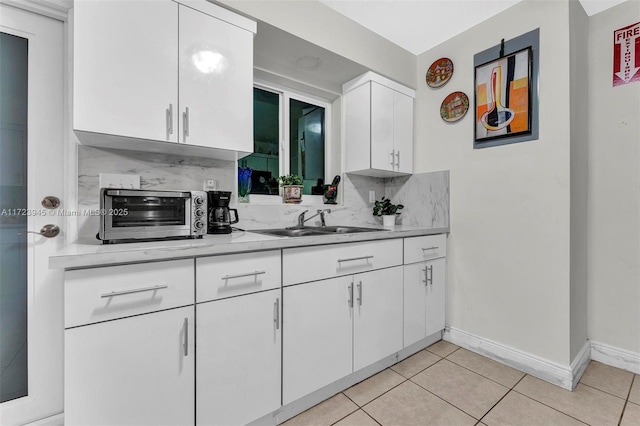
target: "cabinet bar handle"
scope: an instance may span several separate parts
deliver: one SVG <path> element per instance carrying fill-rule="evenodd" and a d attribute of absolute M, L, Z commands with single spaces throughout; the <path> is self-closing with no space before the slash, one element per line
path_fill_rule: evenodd
<path fill-rule="evenodd" d="M 427 278 L 428 284 L 433 285 L 433 265 L 431 265 L 427 267 L 427 269 L 429 272 L 429 274 L 427 276 Z"/>
<path fill-rule="evenodd" d="M 345 262 L 355 261 L 362 260 L 366 260 L 374 258 L 374 256 L 370 255 L 369 256 L 365 256 L 353 258 L 342 259 L 338 259 L 337 261 L 338 263 Z"/>
<path fill-rule="evenodd" d="M 349 284 L 348 289 L 349 295 L 348 304 L 351 309 L 353 306 L 353 282 Z"/>
<path fill-rule="evenodd" d="M 431 246 L 433 247 L 422 248 L 422 251 L 433 250 L 439 249 L 439 246 Z"/>
<path fill-rule="evenodd" d="M 186 143 L 186 139 L 189 135 L 189 120 L 190 122 L 189 115 L 189 107 L 185 107 L 185 111 L 183 114 L 183 139 Z"/>
<path fill-rule="evenodd" d="M 400 162 L 400 153 L 399 149 L 396 153 L 396 158 L 397 160 L 396 165 L 399 170 Z"/>
<path fill-rule="evenodd" d="M 279 298 L 276 298 L 276 302 L 274 304 L 274 311 L 275 309 L 274 316 L 274 320 L 276 328 L 277 331 L 280 327 L 280 313 L 279 302 Z"/>
<path fill-rule="evenodd" d="M 358 302 L 359 306 L 362 306 L 362 281 L 359 281 L 358 286 Z"/>
<path fill-rule="evenodd" d="M 188 318 L 184 318 L 183 328 L 184 340 L 183 344 L 183 348 L 184 356 L 188 356 Z"/>
<path fill-rule="evenodd" d="M 428 277 L 427 272 L 428 270 L 426 266 L 422 271 L 424 273 L 424 277 L 425 279 L 421 281 L 427 285 L 428 283 Z"/>
<path fill-rule="evenodd" d="M 266 274 L 266 271 L 256 271 L 252 272 L 246 273 L 232 275 L 228 275 L 221 277 L 221 280 L 226 280 L 230 279 L 246 277 L 251 276 L 255 276 L 259 275 Z"/>
<path fill-rule="evenodd" d="M 106 293 L 101 295 L 101 298 L 105 298 L 117 296 L 130 294 L 142 292 L 152 291 L 156 291 L 156 290 L 168 288 L 168 285 L 157 285 L 155 286 L 146 288 L 134 289 L 133 290 L 115 291 L 110 293 Z"/>
<path fill-rule="evenodd" d="M 391 155 L 391 161 L 390 165 L 392 166 L 392 169 L 395 165 L 395 150 L 392 150 Z"/>
<path fill-rule="evenodd" d="M 167 129 L 167 137 L 168 139 L 169 135 L 173 134 L 173 106 L 170 102 L 169 107 L 166 111 Z"/>

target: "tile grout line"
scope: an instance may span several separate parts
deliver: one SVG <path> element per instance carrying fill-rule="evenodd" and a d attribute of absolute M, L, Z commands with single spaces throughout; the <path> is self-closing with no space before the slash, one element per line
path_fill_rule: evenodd
<path fill-rule="evenodd" d="M 637 375 L 635 373 L 632 377 L 631 385 L 630 385 L 628 393 L 627 391 L 627 396 L 618 422 L 618 426 L 620 426 L 629 402 L 629 398 Z"/>
<path fill-rule="evenodd" d="M 501 397 L 486 413 L 477 421 L 480 422 L 508 395 L 513 391 L 514 391 L 515 386 L 521 382 L 526 376 L 526 373 Z"/>
<path fill-rule="evenodd" d="M 529 395 L 527 395 L 515 389 L 515 387 L 514 386 L 513 392 L 517 393 L 522 396 L 538 403 L 546 407 L 558 412 L 575 420 L 583 424 L 587 425 L 589 424 L 584 421 L 579 419 L 570 414 L 560 410 L 560 409 L 556 408 L 545 403 Z M 527 376 L 533 377 L 537 379 L 535 376 L 530 376 L 528 373 L 521 381 Z"/>
<path fill-rule="evenodd" d="M 456 361 L 450 360 L 447 356 L 446 360 L 458 366 L 478 375 L 491 381 L 497 384 L 508 388 L 508 386 L 495 380 L 480 373 L 465 366 L 455 362 Z M 509 387 L 510 390 L 522 380 L 527 374 L 527 373 L 521 371 L 505 365 L 501 364 L 505 366 L 506 367 L 510 368 L 523 374 L 523 375 L 510 389 Z M 486 359 L 490 360 L 492 359 L 488 358 Z"/>
<path fill-rule="evenodd" d="M 407 381 L 411 381 L 412 385 L 413 383 L 422 389 L 425 389 L 418 385 L 414 382 L 409 379 L 411 378 L 407 378 L 394 370 L 390 367 L 394 367 L 392 366 L 395 365 L 399 364 L 400 363 L 396 363 L 389 367 L 387 368 L 390 369 L 404 379 L 403 381 L 392 387 L 376 397 L 369 401 L 365 403 L 361 406 L 354 401 L 352 400 L 357 406 L 358 404 L 359 409 L 361 409 L 370 417 L 379 424 L 380 424 L 377 420 L 370 415 L 365 409 L 364 411 L 364 407 L 368 405 L 374 401 L 378 399 L 392 390 L 407 382 Z M 446 358 L 442 357 L 441 356 L 430 351 L 427 352 L 429 352 L 440 358 L 439 360 L 425 368 L 421 370 L 417 373 L 411 376 L 412 377 L 413 377 L 421 372 L 426 370 L 444 359 Z M 422 350 L 427 350 L 426 348 Z M 421 352 L 419 351 L 415 353 L 418 354 L 416 353 Z M 352 399 L 347 396 L 347 398 Z M 435 395 L 436 397 L 438 396 L 436 395 Z M 453 406 L 452 404 L 449 405 L 451 405 Z M 455 409 L 456 407 L 454 406 Z"/>
<path fill-rule="evenodd" d="M 592 385 L 587 384 L 585 383 L 579 382 L 577 383 L 587 387 L 588 387 L 591 389 L 596 390 L 603 393 L 617 398 L 622 400 L 628 400 L 628 394 L 626 398 L 611 393 L 604 390 L 598 388 Z M 633 384 L 633 379 L 632 382 Z"/>

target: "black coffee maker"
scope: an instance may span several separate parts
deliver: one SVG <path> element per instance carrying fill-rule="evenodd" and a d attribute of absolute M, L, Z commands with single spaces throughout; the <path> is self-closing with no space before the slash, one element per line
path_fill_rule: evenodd
<path fill-rule="evenodd" d="M 231 192 L 227 191 L 207 191 L 208 211 L 208 223 L 207 234 L 227 234 L 232 232 L 231 225 L 239 222 L 237 210 L 228 208 L 230 202 Z M 233 212 L 234 219 L 231 221 L 231 212 Z"/>

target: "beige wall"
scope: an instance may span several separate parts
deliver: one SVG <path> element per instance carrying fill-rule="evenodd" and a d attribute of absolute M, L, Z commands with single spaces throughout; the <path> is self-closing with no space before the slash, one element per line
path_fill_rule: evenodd
<path fill-rule="evenodd" d="M 612 88 L 613 31 L 640 21 L 640 1 L 632 0 L 589 18 L 589 119 L 587 125 L 589 136 L 589 175 L 588 264 L 589 282 L 588 303 L 590 340 L 634 352 L 640 354 L 640 81 Z"/>
<path fill-rule="evenodd" d="M 416 56 L 342 15 L 317 0 L 296 1 L 278 0 L 217 0 L 218 2 L 254 18 L 265 22 L 362 65 L 393 80 L 414 88 L 416 83 Z"/>
<path fill-rule="evenodd" d="M 449 326 L 565 366 L 570 363 L 570 185 L 570 86 L 569 7 L 567 1 L 525 1 L 453 38 L 418 57 L 418 79 L 420 83 L 431 62 L 443 56 L 453 59 L 455 72 L 450 82 L 440 89 L 431 89 L 422 83 L 418 84 L 415 115 L 415 172 L 450 169 L 450 229 L 448 258 L 448 320 Z M 540 140 L 477 150 L 473 149 L 473 112 L 469 111 L 462 120 L 454 124 L 445 123 L 439 116 L 439 107 L 445 96 L 459 89 L 468 95 L 473 109 L 473 54 L 499 44 L 502 38 L 510 39 L 539 27 L 540 31 Z"/>

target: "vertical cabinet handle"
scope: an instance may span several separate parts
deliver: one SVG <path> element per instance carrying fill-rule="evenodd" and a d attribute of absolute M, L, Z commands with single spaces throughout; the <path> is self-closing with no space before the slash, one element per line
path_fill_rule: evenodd
<path fill-rule="evenodd" d="M 359 281 L 358 286 L 358 302 L 359 306 L 362 306 L 362 281 Z"/>
<path fill-rule="evenodd" d="M 399 171 L 400 161 L 400 152 L 399 149 L 396 153 L 396 166 L 398 169 Z"/>
<path fill-rule="evenodd" d="M 183 141 L 186 142 L 186 138 L 189 137 L 189 124 L 190 120 L 189 116 L 190 112 L 189 111 L 189 107 L 185 107 L 185 111 L 183 114 Z"/>
<path fill-rule="evenodd" d="M 188 318 L 184 318 L 183 329 L 183 336 L 184 334 L 183 343 L 183 352 L 185 357 L 188 356 Z"/>
<path fill-rule="evenodd" d="M 391 161 L 390 165 L 391 165 L 393 169 L 395 165 L 395 150 L 392 150 L 391 155 L 390 153 L 391 157 Z"/>
<path fill-rule="evenodd" d="M 428 283 L 428 284 L 433 285 L 433 265 L 431 265 L 427 267 L 428 273 L 426 279 Z"/>
<path fill-rule="evenodd" d="M 169 135 L 173 135 L 173 106 L 170 102 L 169 107 L 166 111 L 166 121 L 167 135 L 167 139 L 169 139 Z"/>
<path fill-rule="evenodd" d="M 421 281 L 427 285 L 428 283 L 428 269 L 425 265 L 425 267 L 422 271 L 424 274 L 424 280 Z"/>
<path fill-rule="evenodd" d="M 348 289 L 349 297 L 348 301 L 348 305 L 351 309 L 353 306 L 353 282 L 349 284 Z"/>
<path fill-rule="evenodd" d="M 279 298 L 276 298 L 276 302 L 274 304 L 274 321 L 276 330 L 280 329 L 280 307 Z"/>

